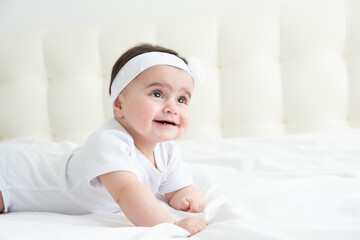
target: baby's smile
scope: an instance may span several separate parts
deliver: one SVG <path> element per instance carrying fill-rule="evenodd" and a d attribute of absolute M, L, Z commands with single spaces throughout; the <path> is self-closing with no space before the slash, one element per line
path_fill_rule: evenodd
<path fill-rule="evenodd" d="M 161 120 L 154 120 L 155 122 L 163 125 L 177 126 L 178 124 L 177 123 L 173 121 Z"/>

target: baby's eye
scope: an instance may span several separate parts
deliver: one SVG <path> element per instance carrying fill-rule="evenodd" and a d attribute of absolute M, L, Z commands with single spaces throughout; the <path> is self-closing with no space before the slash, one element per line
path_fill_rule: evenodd
<path fill-rule="evenodd" d="M 178 100 L 179 103 L 186 104 L 187 103 L 187 99 L 184 97 L 180 97 Z"/>
<path fill-rule="evenodd" d="M 151 96 L 158 98 L 162 98 L 162 96 L 160 92 L 156 91 L 152 93 Z"/>

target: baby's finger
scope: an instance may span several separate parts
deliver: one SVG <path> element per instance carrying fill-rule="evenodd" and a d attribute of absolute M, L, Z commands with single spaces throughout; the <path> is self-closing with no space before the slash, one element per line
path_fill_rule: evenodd
<path fill-rule="evenodd" d="M 194 235 L 202 231 L 206 228 L 207 224 L 207 221 L 203 219 L 200 219 L 199 217 L 195 223 L 194 222 L 192 226 L 191 227 L 190 232 L 190 236 Z"/>
<path fill-rule="evenodd" d="M 184 198 L 185 199 L 181 199 L 180 202 L 180 210 L 184 211 L 188 211 L 190 208 L 190 203 Z"/>
<path fill-rule="evenodd" d="M 190 204 L 190 206 L 188 212 L 194 213 L 198 213 L 203 211 L 205 207 L 204 204 L 200 203 L 202 202 L 196 201 L 192 201 Z"/>
<path fill-rule="evenodd" d="M 196 202 L 192 202 L 189 207 L 189 208 L 188 212 L 193 213 L 195 213 L 199 212 L 199 204 Z"/>
<path fill-rule="evenodd" d="M 199 218 L 199 222 L 198 223 L 203 229 L 208 225 L 208 221 L 202 218 Z"/>

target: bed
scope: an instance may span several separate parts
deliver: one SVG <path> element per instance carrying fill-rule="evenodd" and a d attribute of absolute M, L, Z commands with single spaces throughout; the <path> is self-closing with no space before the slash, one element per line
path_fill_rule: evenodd
<path fill-rule="evenodd" d="M 88 1 L 81 0 L 46 3 L 36 0 L 31 2 L 5 0 L 0 3 L 0 141 L 26 141 L 57 153 L 68 151 L 84 142 L 88 136 L 112 116 L 111 104 L 107 92 L 112 64 L 124 50 L 140 42 L 150 42 L 173 48 L 186 57 L 196 56 L 201 58 L 208 72 L 208 77 L 205 83 L 195 90 L 192 106 L 192 122 L 188 134 L 178 141 L 184 160 L 191 169 L 196 185 L 204 195 L 207 206 L 203 213 L 193 214 L 176 211 L 168 206 L 162 195 L 157 196 L 161 205 L 176 218 L 194 215 L 206 218 L 210 223 L 205 230 L 189 239 L 335 239 L 358 240 L 360 236 L 360 17 L 360 0 L 304 1 L 189 1 Z M 161 224 L 151 228 L 136 227 L 122 214 L 63 215 L 46 212 L 13 212 L 0 215 L 0 239 L 188 239 L 188 232 L 174 225 Z"/>

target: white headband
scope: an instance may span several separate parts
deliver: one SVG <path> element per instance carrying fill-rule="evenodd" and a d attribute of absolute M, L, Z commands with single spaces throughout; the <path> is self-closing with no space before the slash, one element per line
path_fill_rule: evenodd
<path fill-rule="evenodd" d="M 194 82 L 194 86 L 200 84 L 206 77 L 206 72 L 202 65 L 201 61 L 196 58 L 190 58 L 188 65 L 180 58 L 172 54 L 160 52 L 148 52 L 139 55 L 133 58 L 126 63 L 120 70 L 115 77 L 112 83 L 111 90 L 111 101 L 114 102 L 118 96 L 127 85 L 142 72 L 147 69 L 153 66 L 162 65 L 167 65 L 176 67 L 182 69 L 190 74 Z"/>

